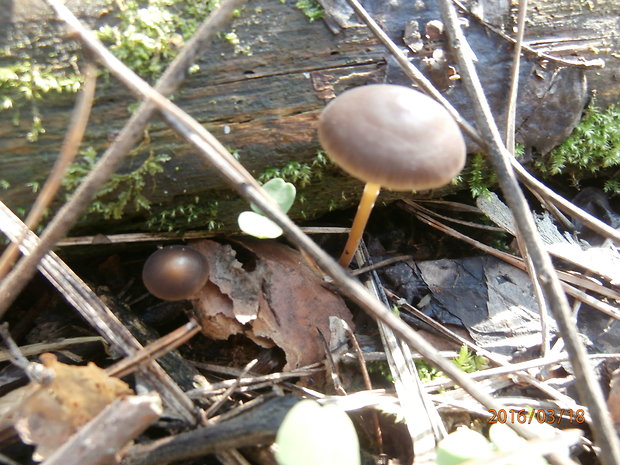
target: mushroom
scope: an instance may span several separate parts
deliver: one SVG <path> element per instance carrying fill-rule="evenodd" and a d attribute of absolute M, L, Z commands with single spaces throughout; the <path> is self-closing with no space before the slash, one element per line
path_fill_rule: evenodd
<path fill-rule="evenodd" d="M 187 299 L 195 295 L 206 283 L 208 276 L 208 264 L 206 258 L 197 250 L 190 247 L 179 245 L 175 245 L 162 248 L 152 254 L 146 261 L 143 268 L 142 276 L 144 284 L 150 293 L 161 299 L 171 301 Z"/>
<path fill-rule="evenodd" d="M 465 145 L 459 126 L 443 106 L 423 93 L 407 87 L 385 84 L 358 87 L 344 92 L 325 107 L 319 119 L 319 140 L 327 155 L 339 166 L 353 176 L 366 183 L 348 239 L 339 261 L 342 266 L 348 266 L 356 249 L 381 186 L 398 191 L 416 191 L 437 188 L 447 184 L 464 168 L 466 152 Z"/>

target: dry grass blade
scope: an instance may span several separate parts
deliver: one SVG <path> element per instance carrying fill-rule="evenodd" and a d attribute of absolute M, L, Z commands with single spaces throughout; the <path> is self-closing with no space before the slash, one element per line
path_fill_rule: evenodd
<path fill-rule="evenodd" d="M 66 349 L 79 345 L 95 342 L 105 342 L 104 338 L 97 336 L 87 336 L 83 337 L 67 338 L 57 342 L 43 343 L 39 343 L 22 346 L 19 347 L 19 351 L 26 357 L 37 355 L 46 352 L 60 351 Z M 0 350 L 0 362 L 11 360 L 9 355 L 5 350 Z"/>
<path fill-rule="evenodd" d="M 591 60 L 583 60 L 579 58 L 575 60 L 570 60 L 543 53 L 531 47 L 526 44 L 522 44 L 522 49 L 530 55 L 532 55 L 542 60 L 546 60 L 553 63 L 563 66 L 568 66 L 577 68 L 590 69 L 602 68 L 605 67 L 605 61 L 599 58 Z M 473 18 L 488 29 L 502 38 L 511 43 L 516 44 L 516 40 L 491 24 L 487 22 L 475 13 L 466 7 L 463 3 L 458 0 L 452 0 L 455 5 L 469 16 Z"/>
<path fill-rule="evenodd" d="M 109 375 L 121 378 L 135 371 L 140 364 L 156 359 L 175 349 L 186 342 L 200 332 L 200 327 L 195 321 L 191 321 L 168 334 L 150 343 L 142 349 L 107 368 L 106 371 Z"/>
<path fill-rule="evenodd" d="M 444 437 L 447 433 L 438 412 L 422 387 L 422 383 L 412 357 L 409 347 L 401 343 L 390 328 L 382 322 L 378 322 L 382 343 L 386 354 L 389 367 L 394 379 L 394 383 L 407 427 L 411 435 L 417 465 L 430 464 L 435 462 L 435 449 L 438 441 Z M 371 273 L 371 277 L 365 280 L 366 286 L 380 299 L 384 301 L 385 306 L 389 309 L 389 304 L 378 281 L 377 273 Z M 358 263 L 364 263 L 371 259 L 362 241 L 356 255 Z"/>
<path fill-rule="evenodd" d="M 117 318 L 88 286 L 54 253 L 50 252 L 44 256 L 39 265 L 40 271 L 63 295 L 80 313 L 106 340 L 111 346 L 120 352 L 129 355 L 143 348 L 140 344 Z M 195 423 L 193 403 L 156 362 L 151 362 L 141 372 L 164 399 L 183 418 L 190 423 Z M 36 247 L 37 241 L 36 235 L 26 229 L 24 224 L 0 201 L 0 230 L 12 240 L 24 235 L 20 250 L 26 256 Z"/>

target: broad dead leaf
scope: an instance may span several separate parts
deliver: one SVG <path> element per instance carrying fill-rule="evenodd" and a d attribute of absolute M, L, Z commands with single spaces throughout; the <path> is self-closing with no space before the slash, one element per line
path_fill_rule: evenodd
<path fill-rule="evenodd" d="M 230 246 L 207 240 L 195 242 L 191 245 L 201 251 L 209 261 L 209 266 L 217 271 L 200 293 L 194 304 L 195 312 L 205 334 L 214 339 L 225 339 L 234 334 L 244 334 L 258 344 L 265 347 L 276 345 L 285 352 L 287 363 L 284 369 L 290 369 L 321 361 L 324 357 L 324 349 L 318 331 L 330 339 L 329 316 L 339 316 L 352 326 L 352 315 L 341 298 L 324 287 L 323 282 L 305 263 L 298 252 L 277 242 L 245 239 L 238 242 L 248 256 L 244 266 L 236 258 L 236 251 Z M 249 312 L 238 312 L 239 308 L 249 309 L 251 305 L 257 305 L 253 319 L 247 319 Z"/>
<path fill-rule="evenodd" d="M 32 459 L 39 461 L 46 458 L 59 447 L 84 424 L 94 417 L 106 406 L 119 397 L 132 394 L 128 385 L 119 379 L 108 376 L 105 371 L 90 363 L 86 366 L 73 366 L 58 362 L 54 354 L 42 354 L 40 358 L 43 364 L 54 371 L 55 375 L 51 383 L 45 386 L 32 383 L 12 392 L 4 397 L 15 402 L 11 411 L 4 412 L 6 416 L 3 420 L 11 421 L 23 442 L 37 446 Z"/>

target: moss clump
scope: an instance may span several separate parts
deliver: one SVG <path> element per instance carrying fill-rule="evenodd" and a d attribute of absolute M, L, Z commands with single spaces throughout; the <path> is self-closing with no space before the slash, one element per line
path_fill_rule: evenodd
<path fill-rule="evenodd" d="M 612 105 L 606 110 L 602 110 L 592 103 L 586 110 L 580 122 L 568 139 L 545 156 L 537 160 L 536 167 L 544 176 L 551 176 L 560 174 L 568 176 L 574 186 L 578 187 L 582 179 L 593 177 L 602 177 L 604 181 L 604 191 L 613 194 L 620 194 L 620 109 Z"/>
<path fill-rule="evenodd" d="M 54 68 L 50 65 L 39 64 L 30 58 L 26 57 L 17 62 L 0 68 L 0 111 L 13 110 L 13 124 L 17 126 L 20 122 L 20 109 L 30 104 L 31 122 L 31 128 L 27 135 L 27 139 L 32 142 L 37 141 L 39 136 L 45 132 L 39 108 L 39 104 L 48 93 L 74 93 L 78 91 L 81 85 L 81 77 L 78 72 L 71 72 Z M 0 55 L 8 55 L 9 51 L 3 51 Z"/>
<path fill-rule="evenodd" d="M 317 151 L 315 157 L 308 163 L 293 161 L 289 162 L 282 166 L 277 168 L 269 168 L 264 171 L 257 178 L 259 182 L 264 183 L 275 178 L 281 178 L 285 181 L 294 184 L 299 188 L 303 188 L 310 184 L 313 180 L 321 180 L 324 169 L 330 166 L 331 162 L 323 151 Z"/>
<path fill-rule="evenodd" d="M 490 187 L 496 182 L 496 178 L 495 174 L 490 167 L 484 155 L 485 154 L 478 153 L 471 156 L 463 175 L 459 176 L 459 181 L 464 180 L 469 188 L 471 195 L 475 198 L 482 195 L 485 196 L 490 194 Z"/>
<path fill-rule="evenodd" d="M 97 194 L 87 210 L 88 213 L 98 213 L 106 219 L 120 219 L 127 208 L 131 207 L 137 211 L 144 210 L 148 211 L 151 207 L 151 201 L 144 195 L 143 190 L 146 185 L 147 177 L 151 177 L 163 171 L 163 164 L 170 160 L 170 156 L 165 154 L 156 154 L 152 153 L 135 169 L 127 173 L 115 173 Z M 70 192 L 76 189 L 82 180 L 93 168 L 97 161 L 97 154 L 93 147 L 89 147 L 81 153 L 79 159 L 70 166 L 63 181 L 63 186 Z"/>
<path fill-rule="evenodd" d="M 115 55 L 145 79 L 153 80 L 158 77 L 177 54 L 185 42 L 192 36 L 202 20 L 219 5 L 219 0 L 209 0 L 205 1 L 193 0 L 181 2 L 174 0 L 150 0 L 146 1 L 132 0 L 117 0 L 119 24 L 113 26 L 107 25 L 100 28 L 98 32 L 99 38 L 108 44 Z"/>
<path fill-rule="evenodd" d="M 315 0 L 298 0 L 295 4 L 296 8 L 303 12 L 310 22 L 323 18 L 324 14 L 323 7 Z"/>
<path fill-rule="evenodd" d="M 199 196 L 195 196 L 194 198 L 176 207 L 163 210 L 156 214 L 152 215 L 147 224 L 149 230 L 153 230 L 170 232 L 175 231 L 183 231 L 198 225 L 203 225 L 209 230 L 216 230 L 222 227 L 224 224 L 218 221 L 218 201 L 202 202 Z"/>

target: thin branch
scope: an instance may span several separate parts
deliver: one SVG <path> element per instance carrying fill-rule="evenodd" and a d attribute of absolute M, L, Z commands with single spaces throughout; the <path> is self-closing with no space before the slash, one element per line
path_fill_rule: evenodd
<path fill-rule="evenodd" d="M 601 452 L 600 456 L 604 464 L 609 465 L 620 463 L 620 446 L 599 385 L 575 326 L 566 297 L 563 292 L 558 278 L 549 256 L 545 251 L 527 203 L 516 179 L 510 160 L 511 155 L 504 147 L 473 64 L 461 51 L 465 39 L 459 26 L 456 12 L 450 0 L 440 0 L 439 4 L 442 16 L 451 45 L 456 54 L 463 83 L 470 98 L 477 124 L 484 139 L 490 159 L 507 202 L 514 216 L 517 229 L 522 237 L 550 309 L 559 327 L 565 342 L 577 380 L 576 384 L 583 403 L 588 407 L 593 420 L 591 427 Z"/>

